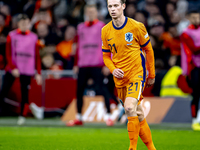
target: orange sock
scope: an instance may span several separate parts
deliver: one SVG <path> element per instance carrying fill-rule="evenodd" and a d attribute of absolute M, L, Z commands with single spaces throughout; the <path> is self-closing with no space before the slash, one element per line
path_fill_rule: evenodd
<path fill-rule="evenodd" d="M 153 143 L 150 129 L 146 121 L 146 119 L 144 119 L 144 120 L 140 122 L 140 130 L 139 135 L 144 144 L 147 146 L 148 150 L 156 150 L 156 149 Z"/>
<path fill-rule="evenodd" d="M 130 141 L 130 145 L 129 150 L 136 150 L 138 137 L 139 133 L 140 126 L 138 118 L 138 116 L 133 116 L 135 117 L 128 117 L 128 122 L 127 127 Z"/>

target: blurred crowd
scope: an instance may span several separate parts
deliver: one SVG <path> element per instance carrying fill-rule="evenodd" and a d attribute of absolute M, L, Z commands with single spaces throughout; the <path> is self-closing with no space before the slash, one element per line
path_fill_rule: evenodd
<path fill-rule="evenodd" d="M 38 38 L 37 44 L 41 61 L 42 70 L 73 70 L 78 75 L 77 86 L 77 113 L 75 121 L 69 122 L 68 126 L 79 125 L 83 125 L 82 118 L 83 95 L 95 96 L 96 95 L 104 95 L 105 103 L 107 110 L 107 125 L 112 126 L 114 121 L 110 119 L 111 114 L 109 105 L 112 98 L 118 104 L 116 96 L 112 74 L 103 64 L 101 48 L 101 29 L 103 25 L 108 23 L 111 19 L 107 9 L 107 0 L 0 0 L 0 70 L 4 70 L 8 62 L 6 62 L 6 44 L 9 40 L 7 38 L 9 32 L 18 28 L 19 18 L 20 14 L 26 14 L 30 20 L 30 25 L 29 29 L 33 32 L 37 34 Z M 132 18 L 144 24 L 150 37 L 154 52 L 155 57 L 156 79 L 153 87 L 147 89 L 145 96 L 175 96 L 186 97 L 190 94 L 195 97 L 192 89 L 197 89 L 196 100 L 191 105 L 197 113 L 199 101 L 199 88 L 194 87 L 189 87 L 186 81 L 186 77 L 182 75 L 181 64 L 181 36 L 183 32 L 192 22 L 189 12 L 197 10 L 200 10 L 200 0 L 126 0 L 125 16 Z M 25 103 L 29 103 L 25 96 L 21 109 L 21 117 L 23 112 Z M 95 26 L 95 29 L 84 30 L 80 23 L 82 23 L 85 22 L 85 28 Z M 31 105 L 33 114 L 38 118 L 35 114 L 33 110 L 38 110 L 37 105 Z M 19 120 L 20 125 L 26 121 L 22 116 Z M 27 88 L 23 91 L 27 97 L 28 86 L 23 86 Z M 0 96 L 2 103 L 6 93 L 2 92 L 4 95 Z M 199 85 L 199 77 L 193 81 Z M 82 46 L 80 41 L 86 42 Z M 59 74 L 58 77 L 52 76 L 52 78 L 60 78 Z M 45 112 L 41 109 L 40 114 Z M 96 24 L 99 20 L 100 25 Z M 196 115 L 191 116 L 195 119 Z M 91 42 L 88 45 L 87 40 Z M 197 129 L 200 130 L 199 124 Z M 15 78 L 13 76 L 13 83 Z M 4 79 L 5 85 L 7 84 Z"/>
<path fill-rule="evenodd" d="M 0 69 L 4 69 L 6 63 L 5 58 L 5 49 L 6 37 L 10 31 L 17 28 L 17 15 L 20 13 L 26 13 L 31 20 L 31 24 L 30 29 L 38 35 L 40 47 L 40 54 L 42 62 L 42 69 L 60 70 L 67 69 L 72 69 L 76 60 L 77 39 L 76 30 L 77 25 L 82 22 L 87 20 L 87 18 L 84 14 L 84 6 L 87 4 L 96 4 L 99 12 L 98 19 L 106 23 L 108 23 L 111 19 L 108 13 L 106 5 L 106 0 L 22 0 L 4 0 L 0 2 Z M 189 25 L 189 21 L 187 18 L 187 13 L 189 9 L 196 9 L 200 8 L 199 0 L 164 0 L 160 1 L 156 0 L 127 0 L 126 4 L 125 15 L 143 23 L 146 27 L 151 38 L 152 45 L 155 53 L 156 65 L 156 69 L 160 70 L 163 69 L 168 69 L 175 64 L 180 66 L 180 36 L 183 30 Z"/>

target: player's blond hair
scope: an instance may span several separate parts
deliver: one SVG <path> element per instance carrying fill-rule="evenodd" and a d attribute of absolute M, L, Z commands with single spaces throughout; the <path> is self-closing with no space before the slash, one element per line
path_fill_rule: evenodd
<path fill-rule="evenodd" d="M 126 0 L 120 0 L 122 4 L 126 3 Z"/>
<path fill-rule="evenodd" d="M 126 2 L 126 0 L 120 0 L 121 4 L 125 4 Z M 107 1 L 108 3 L 108 0 Z"/>

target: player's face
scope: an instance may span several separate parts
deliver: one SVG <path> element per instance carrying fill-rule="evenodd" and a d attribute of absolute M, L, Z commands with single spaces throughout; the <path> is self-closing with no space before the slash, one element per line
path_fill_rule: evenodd
<path fill-rule="evenodd" d="M 87 7 L 85 10 L 86 20 L 88 21 L 92 21 L 96 19 L 97 19 L 98 15 L 98 11 L 97 11 L 96 7 Z"/>
<path fill-rule="evenodd" d="M 192 24 L 196 26 L 198 26 L 200 23 L 200 14 L 198 13 L 191 13 L 189 19 L 191 23 Z"/>
<path fill-rule="evenodd" d="M 23 19 L 19 21 L 18 24 L 18 29 L 19 27 L 21 31 L 24 32 L 30 28 L 30 20 L 28 19 Z"/>
<path fill-rule="evenodd" d="M 125 8 L 125 4 L 122 4 L 120 0 L 108 0 L 108 10 L 110 15 L 113 19 L 117 19 L 118 18 L 122 15 L 123 15 L 123 11 Z"/>

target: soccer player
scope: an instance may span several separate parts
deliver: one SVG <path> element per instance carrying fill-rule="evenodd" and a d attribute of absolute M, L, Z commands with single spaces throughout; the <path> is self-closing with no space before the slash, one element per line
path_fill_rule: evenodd
<path fill-rule="evenodd" d="M 129 18 L 125 17 L 123 11 L 125 8 L 125 0 L 107 0 L 109 13 L 112 18 L 112 21 L 102 28 L 102 45 L 103 57 L 105 65 L 109 68 L 113 75 L 119 98 L 124 105 L 126 115 L 128 116 L 128 122 L 127 126 L 130 142 L 129 150 L 136 150 L 137 144 L 138 134 L 149 150 L 155 150 L 151 135 L 150 129 L 144 117 L 144 113 L 141 106 L 140 102 L 142 99 L 142 93 L 145 83 L 147 88 L 148 87 L 154 84 L 155 80 L 154 53 L 150 41 L 149 36 L 144 25 L 141 23 Z M 149 71 L 148 77 L 146 80 L 147 74 L 146 67 L 146 63 Z M 146 54 L 146 60 L 144 59 Z"/>
<path fill-rule="evenodd" d="M 192 120 L 192 129 L 195 130 L 200 130 L 200 125 L 197 118 L 197 113 L 199 108 L 200 88 L 199 83 L 200 85 L 200 25 L 199 27 L 200 21 L 200 13 L 197 11 L 192 11 L 190 12 L 189 13 L 189 19 L 191 24 L 185 29 L 181 36 L 181 64 L 183 71 L 183 75 L 187 75 L 189 80 L 189 86 L 193 89 L 192 96 L 191 108 Z"/>
<path fill-rule="evenodd" d="M 77 112 L 76 119 L 72 120 L 67 123 L 67 126 L 70 126 L 83 125 L 82 111 L 83 105 L 83 96 L 85 88 L 86 88 L 88 79 L 91 78 L 93 79 L 96 87 L 96 91 L 100 94 L 104 96 L 108 119 L 107 118 L 106 123 L 108 126 L 112 126 L 114 122 L 113 121 L 110 116 L 110 108 L 109 97 L 106 93 L 104 88 L 103 87 L 103 76 L 102 71 L 105 66 L 104 65 L 102 57 L 101 47 L 102 43 L 101 38 L 101 30 L 102 28 L 105 24 L 101 21 L 97 20 L 98 16 L 97 6 L 95 5 L 86 5 L 84 10 L 85 14 L 86 20 L 85 22 L 79 24 L 77 28 L 78 41 L 77 60 L 77 66 L 74 66 L 73 70 L 74 68 L 75 73 L 78 73 L 77 88 Z"/>
<path fill-rule="evenodd" d="M 21 91 L 22 98 L 21 103 L 21 110 L 19 118 L 17 124 L 21 125 L 25 123 L 24 110 L 28 108 L 28 94 L 29 86 L 31 81 L 31 77 L 35 75 L 37 83 L 37 84 L 41 85 L 42 81 L 41 72 L 41 63 L 39 53 L 39 48 L 37 44 L 38 36 L 29 30 L 30 25 L 30 21 L 27 15 L 25 14 L 19 14 L 18 17 L 18 29 L 11 31 L 7 37 L 6 48 L 6 56 L 7 64 L 5 70 L 6 70 L 6 74 L 5 74 L 1 92 L 0 95 L 0 108 L 3 105 L 5 96 L 7 95 L 12 85 L 16 78 L 20 77 Z M 37 70 L 36 76 L 35 74 L 35 70 Z"/>

